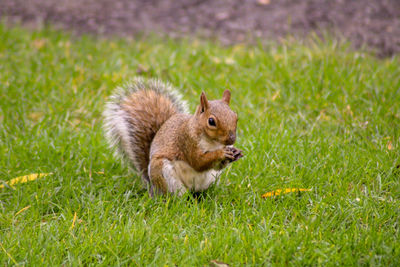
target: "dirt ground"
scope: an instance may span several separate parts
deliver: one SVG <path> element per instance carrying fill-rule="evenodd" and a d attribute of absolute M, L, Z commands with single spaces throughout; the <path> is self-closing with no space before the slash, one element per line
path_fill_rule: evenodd
<path fill-rule="evenodd" d="M 251 42 L 259 38 L 270 40 L 277 40 L 288 35 L 292 35 L 301 38 L 311 32 L 316 32 L 320 34 L 327 31 L 332 32 L 338 38 L 345 38 L 351 41 L 355 47 L 367 46 L 381 56 L 390 56 L 400 52 L 400 0 L 217 0 L 149 0 L 145 1 L 133 0 L 68 0 L 64 1 L 54 0 L 0 0 L 0 18 L 8 22 L 36 27 L 46 24 L 50 24 L 73 31 L 78 34 L 86 33 L 109 35 L 133 36 L 139 33 L 160 32 L 174 37 L 191 34 L 218 39 L 225 44 L 230 44 L 240 42 Z"/>

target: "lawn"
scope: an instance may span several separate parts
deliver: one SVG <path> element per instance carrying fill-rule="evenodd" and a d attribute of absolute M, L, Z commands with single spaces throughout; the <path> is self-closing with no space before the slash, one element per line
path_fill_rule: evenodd
<path fill-rule="evenodd" d="M 280 44 L 239 45 L 224 47 L 214 43 L 195 40 L 172 40 L 154 36 L 129 40 L 77 37 L 51 30 L 30 31 L 19 28 L 9 28 L 0 25 L 0 166 L 0 178 L 4 188 L 0 189 L 0 265 L 79 265 L 202 266 L 216 260 L 235 265 L 372 265 L 400 265 L 400 58 L 378 59 L 367 53 L 351 50 L 348 45 L 331 41 L 322 42 L 312 38 L 304 44 L 289 39 Z M 210 98 L 220 97 L 225 87 L 232 90 L 231 107 L 239 114 L 237 147 L 244 150 L 245 157 L 230 166 L 221 177 L 220 184 L 210 189 L 197 199 L 192 196 L 150 198 L 140 183 L 140 179 L 112 155 L 103 137 L 101 113 L 107 98 L 116 86 L 137 75 L 167 80 L 180 90 L 193 111 L 203 89 Z M 8 186 L 5 182 L 19 176 L 33 173 L 53 173 L 45 177 L 26 183 Z M 260 198 L 265 192 L 287 188 L 308 188 L 309 192 L 291 193 L 269 198 Z"/>

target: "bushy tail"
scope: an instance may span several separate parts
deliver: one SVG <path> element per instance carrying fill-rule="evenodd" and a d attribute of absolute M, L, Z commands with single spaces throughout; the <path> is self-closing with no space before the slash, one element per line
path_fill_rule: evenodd
<path fill-rule="evenodd" d="M 122 87 L 118 87 L 107 104 L 103 113 L 105 133 L 111 148 L 115 149 L 116 155 L 121 156 L 129 161 L 142 177 L 148 183 L 148 169 L 150 145 L 155 135 L 165 121 L 173 115 L 177 113 L 187 113 L 187 109 L 186 104 L 174 88 L 170 85 L 157 80 L 151 79 L 136 78 Z"/>

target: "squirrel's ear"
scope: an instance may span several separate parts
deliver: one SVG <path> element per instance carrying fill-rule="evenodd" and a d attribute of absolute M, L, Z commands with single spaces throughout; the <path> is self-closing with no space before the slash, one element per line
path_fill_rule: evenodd
<path fill-rule="evenodd" d="M 222 100 L 228 104 L 228 106 L 230 101 L 231 95 L 230 89 L 229 91 L 228 89 L 224 91 L 222 98 Z"/>
<path fill-rule="evenodd" d="M 200 99 L 201 113 L 202 113 L 208 109 L 209 108 L 209 104 L 206 96 L 204 92 L 202 92 Z"/>

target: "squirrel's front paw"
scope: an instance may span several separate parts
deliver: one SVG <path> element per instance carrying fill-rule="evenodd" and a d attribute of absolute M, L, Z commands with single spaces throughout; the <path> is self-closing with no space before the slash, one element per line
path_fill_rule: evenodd
<path fill-rule="evenodd" d="M 229 160 L 229 162 L 233 162 L 238 160 L 239 159 L 243 157 L 243 151 L 238 149 L 234 147 L 227 147 L 224 149 L 228 149 L 231 153 L 233 156 L 233 158 L 228 158 Z"/>
<path fill-rule="evenodd" d="M 225 160 L 229 162 L 231 162 L 235 160 L 234 150 L 233 152 L 232 147 L 226 147 L 222 149 L 223 151 L 223 160 Z"/>

